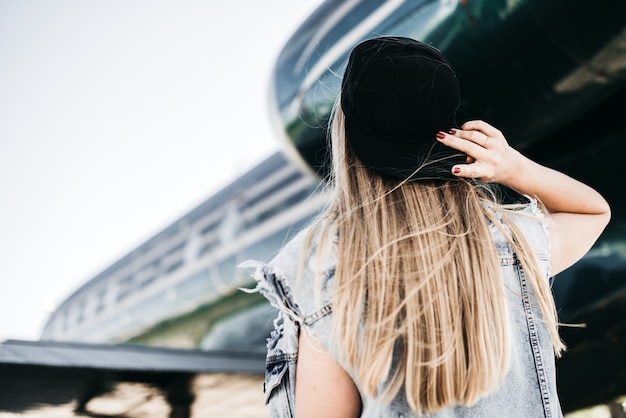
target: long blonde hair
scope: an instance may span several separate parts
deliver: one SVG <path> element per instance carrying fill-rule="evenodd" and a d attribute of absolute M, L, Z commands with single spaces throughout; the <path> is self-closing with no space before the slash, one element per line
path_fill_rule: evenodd
<path fill-rule="evenodd" d="M 333 184 L 335 196 L 327 211 L 314 223 L 310 237 L 321 231 L 324 238 L 339 234 L 332 302 L 333 316 L 332 341 L 340 362 L 353 371 L 359 386 L 370 396 L 390 401 L 403 386 L 408 403 L 415 414 L 429 414 L 450 405 L 471 405 L 500 383 L 508 367 L 510 349 L 509 322 L 499 261 L 486 218 L 500 226 L 484 203 L 493 200 L 483 188 L 468 180 L 417 182 L 403 182 L 386 179 L 363 167 L 350 151 L 344 136 L 344 115 L 337 103 L 332 121 Z M 556 355 L 565 349 L 559 337 L 556 310 L 549 286 L 527 241 L 514 223 L 503 216 L 503 231 L 512 245 L 531 283 L 551 334 Z M 506 210 L 493 202 L 497 210 Z"/>

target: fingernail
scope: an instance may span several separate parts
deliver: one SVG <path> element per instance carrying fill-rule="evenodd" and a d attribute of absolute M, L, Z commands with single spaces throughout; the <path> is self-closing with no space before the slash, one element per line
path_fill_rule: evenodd
<path fill-rule="evenodd" d="M 461 173 L 459 172 L 461 171 L 459 167 L 454 167 L 452 171 L 455 174 Z"/>
<path fill-rule="evenodd" d="M 456 133 L 456 129 L 452 128 L 448 130 L 448 133 L 452 135 L 454 135 Z"/>
<path fill-rule="evenodd" d="M 437 139 L 438 138 L 441 139 L 445 138 L 445 133 L 444 133 L 440 131 L 436 134 Z"/>

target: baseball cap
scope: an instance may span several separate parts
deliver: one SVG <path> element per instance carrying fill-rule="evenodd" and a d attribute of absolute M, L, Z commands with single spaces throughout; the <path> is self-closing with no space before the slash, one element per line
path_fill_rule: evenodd
<path fill-rule="evenodd" d="M 456 112 L 460 104 L 460 88 L 452 66 L 438 49 L 425 43 L 406 37 L 379 37 L 362 41 L 351 52 L 342 83 L 341 94 L 341 106 L 345 116 L 346 139 L 351 149 L 364 165 L 386 176 L 410 180 L 431 179 L 455 179 L 450 170 L 454 164 L 465 163 L 465 155 L 440 143 L 435 138 L 437 131 L 447 131 L 456 125 Z"/>

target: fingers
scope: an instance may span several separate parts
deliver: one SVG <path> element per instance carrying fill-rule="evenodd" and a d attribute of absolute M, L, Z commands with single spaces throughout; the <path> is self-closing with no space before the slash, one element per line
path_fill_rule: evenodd
<path fill-rule="evenodd" d="M 459 138 L 472 142 L 477 145 L 481 147 L 486 148 L 490 141 L 491 137 L 482 132 L 474 130 L 456 130 L 453 132 L 449 132 L 453 135 Z"/>
<path fill-rule="evenodd" d="M 474 131 L 452 130 L 448 133 L 439 132 L 437 135 L 437 139 L 445 145 L 462 152 L 470 158 L 475 160 L 479 158 L 482 150 L 484 150 L 483 145 L 490 143 L 490 138 L 480 132 Z"/>
<path fill-rule="evenodd" d="M 473 132 L 469 132 L 457 130 L 452 134 L 446 134 L 442 132 L 437 134 L 437 140 L 447 146 L 462 152 L 467 155 L 465 164 L 457 164 L 452 167 L 452 174 L 459 177 L 474 178 L 481 178 L 485 176 L 485 167 L 482 161 L 485 157 L 483 154 L 486 150 L 474 141 L 484 141 L 489 138 L 482 134 Z"/>
<path fill-rule="evenodd" d="M 473 121 L 468 121 L 464 123 L 461 129 L 465 131 L 476 131 L 480 132 L 488 137 L 496 137 L 503 136 L 501 131 L 500 131 L 486 122 L 479 120 L 471 120 Z"/>
<path fill-rule="evenodd" d="M 481 167 L 475 163 L 469 164 L 461 164 L 455 165 L 452 169 L 452 174 L 458 177 L 481 179 L 485 178 L 485 175 L 481 169 Z"/>
<path fill-rule="evenodd" d="M 506 140 L 500 131 L 487 123 L 483 121 L 470 121 L 463 124 L 462 129 L 453 129 L 446 133 L 441 132 L 437 135 L 437 139 L 445 145 L 462 152 L 467 155 L 465 164 L 457 164 L 452 169 L 452 173 L 458 177 L 475 178 L 485 181 L 491 181 L 495 178 L 498 178 L 503 160 L 506 156 L 506 152 L 508 145 Z"/>

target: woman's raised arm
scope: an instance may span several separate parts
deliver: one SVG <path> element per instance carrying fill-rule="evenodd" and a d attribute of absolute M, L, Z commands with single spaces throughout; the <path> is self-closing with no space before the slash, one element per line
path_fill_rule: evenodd
<path fill-rule="evenodd" d="M 468 121 L 460 129 L 451 131 L 447 134 L 441 132 L 437 134 L 437 139 L 446 145 L 463 152 L 469 157 L 467 163 L 455 165 L 452 169 L 453 174 L 460 177 L 476 178 L 482 181 L 500 183 L 520 193 L 536 197 L 546 207 L 551 244 L 551 271 L 553 275 L 567 268 L 583 257 L 596 241 L 610 220 L 610 207 L 604 198 L 594 189 L 562 173 L 532 161 L 510 146 L 501 132 L 484 121 Z"/>

